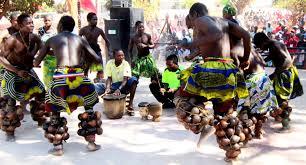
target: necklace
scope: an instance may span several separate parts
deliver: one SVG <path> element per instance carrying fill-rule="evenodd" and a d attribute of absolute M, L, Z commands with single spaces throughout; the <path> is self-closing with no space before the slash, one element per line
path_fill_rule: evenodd
<path fill-rule="evenodd" d="M 23 43 L 28 50 L 29 50 L 31 39 L 31 38 L 29 34 L 29 45 L 25 42 L 24 38 L 21 33 L 19 30 L 19 32 L 20 36 L 23 42 Z"/>

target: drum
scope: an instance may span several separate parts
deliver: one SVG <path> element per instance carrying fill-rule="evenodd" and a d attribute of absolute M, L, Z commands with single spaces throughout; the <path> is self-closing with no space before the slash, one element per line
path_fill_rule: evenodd
<path fill-rule="evenodd" d="M 160 120 L 160 118 L 162 114 L 162 109 L 163 111 L 162 107 L 162 104 L 157 102 L 153 102 L 155 103 L 150 103 L 148 106 L 148 110 L 150 115 L 154 117 L 153 118 L 152 120 L 156 122 L 159 122 Z"/>
<path fill-rule="evenodd" d="M 126 102 L 126 95 L 122 94 L 120 96 L 116 96 L 112 94 L 108 94 L 110 95 L 106 95 L 103 97 L 104 103 L 104 112 L 103 112 L 106 116 L 107 118 L 112 119 L 121 119 L 125 112 Z"/>
<path fill-rule="evenodd" d="M 148 108 L 149 103 L 147 102 L 142 102 L 138 104 L 140 116 L 143 118 L 141 119 L 146 119 L 147 121 L 149 113 Z"/>

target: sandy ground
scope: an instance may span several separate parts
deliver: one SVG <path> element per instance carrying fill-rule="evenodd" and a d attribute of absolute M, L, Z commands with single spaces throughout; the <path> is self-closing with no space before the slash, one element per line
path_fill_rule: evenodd
<path fill-rule="evenodd" d="M 37 127 L 31 120 L 30 115 L 26 115 L 25 120 L 22 125 L 16 132 L 17 140 L 15 143 L 5 142 L 5 137 L 2 131 L 0 133 L 0 164 L 20 164 L 43 165 L 56 164 L 60 165 L 85 164 L 120 165 L 182 165 L 219 164 L 226 164 L 223 160 L 225 152 L 217 147 L 215 136 L 210 137 L 201 149 L 196 149 L 196 143 L 199 137 L 191 132 L 185 130 L 183 126 L 178 123 L 173 109 L 165 109 L 161 122 L 157 123 L 149 121 L 141 121 L 138 111 L 134 117 L 125 116 L 121 119 L 117 120 L 110 120 L 103 116 L 103 126 L 104 131 L 103 135 L 97 137 L 97 143 L 102 145 L 102 149 L 95 152 L 86 152 L 86 141 L 81 137 L 77 135 L 78 113 L 83 112 L 84 108 L 80 108 L 71 115 L 63 114 L 63 116 L 68 117 L 70 138 L 64 145 L 65 154 L 61 157 L 56 157 L 48 154 L 47 151 L 51 146 L 44 137 L 44 133 L 42 129 Z M 250 142 L 250 147 L 242 150 L 242 154 L 239 155 L 240 160 L 234 164 L 246 164 L 250 165 L 265 164 L 291 165 L 294 164 L 306 165 L 306 128 L 305 95 L 292 101 L 293 108 L 292 119 L 292 132 L 283 134 L 275 133 L 275 130 L 281 126 L 280 124 L 275 124 L 271 118 L 265 126 L 266 134 L 262 140 L 254 140 Z M 138 87 L 136 96 L 135 105 L 142 101 L 156 101 L 149 91 L 149 79 L 142 78 Z M 301 79 L 304 86 L 306 85 L 306 71 L 300 71 Z M 104 108 L 101 100 L 93 109 L 102 112 Z"/>

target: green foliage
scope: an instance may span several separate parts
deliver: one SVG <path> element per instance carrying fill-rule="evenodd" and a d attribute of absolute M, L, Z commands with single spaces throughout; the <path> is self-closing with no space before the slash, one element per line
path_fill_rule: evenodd
<path fill-rule="evenodd" d="M 138 8 L 140 8 L 144 10 L 144 16 L 145 20 L 153 20 L 158 14 L 160 6 L 160 0 L 132 0 L 132 3 L 133 7 Z"/>
<path fill-rule="evenodd" d="M 195 3 L 199 1 L 195 0 L 183 0 L 182 6 L 180 6 L 184 9 L 188 9 Z"/>
<path fill-rule="evenodd" d="M 220 3 L 224 5 L 224 6 L 229 3 L 236 7 L 237 10 L 237 14 L 241 14 L 247 6 L 251 4 L 254 0 L 220 0 Z"/>
<path fill-rule="evenodd" d="M 54 3 L 54 1 L 52 0 L 9 0 L 1 0 L 0 3 L 0 5 L 3 11 L 2 11 L 3 13 L 1 14 L 6 14 L 6 12 L 10 12 L 17 11 L 23 12 L 31 14 L 33 14 L 40 9 L 38 8 L 44 5 L 51 7 Z M 4 5 L 4 2 L 6 2 L 9 1 L 8 5 Z"/>

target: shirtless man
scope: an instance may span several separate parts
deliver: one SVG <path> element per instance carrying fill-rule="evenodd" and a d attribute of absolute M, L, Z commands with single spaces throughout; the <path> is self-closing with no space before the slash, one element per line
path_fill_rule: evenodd
<path fill-rule="evenodd" d="M 4 46 L 4 50 L 1 51 L 0 60 L 1 64 L 4 66 L 5 70 L 3 77 L 2 85 L 2 89 L 4 93 L 4 99 L 7 106 L 3 107 L 4 113 L 16 113 L 16 101 L 25 102 L 35 97 L 39 104 L 35 105 L 41 105 L 44 101 L 45 90 L 43 85 L 36 74 L 33 69 L 33 62 L 34 56 L 38 50 L 41 46 L 41 42 L 40 38 L 36 35 L 32 33 L 34 27 L 33 22 L 30 16 L 26 14 L 21 14 L 18 18 L 18 24 L 20 28 L 19 32 L 15 33 L 5 41 Z M 8 141 L 9 140 L 14 140 L 14 131 L 16 127 L 12 121 L 18 121 L 20 125 L 21 116 L 17 120 L 15 116 L 9 124 L 9 125 L 2 123 L 2 129 L 5 124 L 7 128 L 2 130 L 6 131 Z M 31 113 L 34 120 L 40 125 L 44 122 L 45 118 L 43 117 L 43 113 L 38 116 L 36 114 L 37 111 L 41 111 L 44 112 L 44 107 L 38 107 L 40 108 L 34 107 L 31 108 Z M 17 115 L 22 116 L 22 112 L 17 111 Z"/>
<path fill-rule="evenodd" d="M 135 35 L 130 41 L 128 51 L 129 49 L 130 56 L 132 60 L 134 55 L 132 55 L 133 47 L 136 46 L 138 52 L 137 57 L 135 61 L 132 61 L 132 74 L 138 78 L 142 76 L 149 78 L 154 76 L 157 74 L 157 70 L 155 61 L 150 53 L 150 49 L 154 49 L 154 44 L 153 44 L 151 39 L 151 35 L 145 33 L 144 25 L 142 22 L 138 21 L 136 27 L 137 30 Z"/>
<path fill-rule="evenodd" d="M 110 45 L 109 41 L 106 36 L 103 30 L 97 27 L 97 21 L 98 19 L 96 14 L 91 12 L 92 13 L 88 13 L 87 17 L 88 25 L 80 29 L 79 34 L 80 36 L 84 36 L 88 42 L 91 47 L 102 60 L 102 56 L 100 47 L 98 43 L 98 39 L 100 35 L 104 40 L 108 51 L 109 51 Z M 98 71 L 98 72 L 103 70 L 103 59 L 101 63 L 102 64 L 98 64 L 90 66 L 90 70 L 93 71 Z"/>
<path fill-rule="evenodd" d="M 251 48 L 250 38 L 249 33 L 235 23 L 219 18 L 208 16 L 208 11 L 205 5 L 200 3 L 194 3 L 190 9 L 189 16 L 192 26 L 196 35 L 193 42 L 189 47 L 198 49 L 205 62 L 202 64 L 195 65 L 191 71 L 191 75 L 188 79 L 185 88 L 184 88 L 188 93 L 205 97 L 208 100 L 212 101 L 215 115 L 223 117 L 230 114 L 234 105 L 234 100 L 236 97 L 240 98 L 244 98 L 248 96 L 248 92 L 246 88 L 238 90 L 237 86 L 241 77 L 237 74 L 239 70 L 230 55 L 230 34 L 243 40 L 244 51 L 244 55 L 241 59 L 241 63 L 240 67 L 243 68 L 247 67 L 249 63 L 248 61 Z"/>
<path fill-rule="evenodd" d="M 303 89 L 298 76 L 298 72 L 295 66 L 293 66 L 293 61 L 286 47 L 283 43 L 273 40 L 269 39 L 264 33 L 256 33 L 253 41 L 257 48 L 264 50 L 269 50 L 268 56 L 264 61 L 272 61 L 275 67 L 274 73 L 269 77 L 273 81 L 273 85 L 275 90 L 278 102 L 282 110 L 283 111 L 275 115 L 276 119 L 279 118 L 278 120 L 282 122 L 283 127 L 280 131 L 288 131 L 289 127 L 289 123 L 290 119 L 289 118 L 292 108 L 288 105 L 288 101 L 302 95 L 303 93 Z"/>
<path fill-rule="evenodd" d="M 11 14 L 10 17 L 11 26 L 7 29 L 9 34 L 11 35 L 19 31 L 18 22 L 17 24 L 17 19 L 18 15 L 16 14 Z"/>
<path fill-rule="evenodd" d="M 47 40 L 44 46 L 40 51 L 39 54 L 35 60 L 34 65 L 37 67 L 44 58 L 49 50 L 52 49 L 57 62 L 57 66 L 52 81 L 51 79 L 50 87 L 47 93 L 46 104 L 46 111 L 52 111 L 51 122 L 46 125 L 45 131 L 50 138 L 52 130 L 48 129 L 48 124 L 58 129 L 65 126 L 65 122 L 61 122 L 60 112 L 63 111 L 70 113 L 79 106 L 85 106 L 85 112 L 78 117 L 81 121 L 81 128 L 78 132 L 79 136 L 84 136 L 86 141 L 88 141 L 88 150 L 93 151 L 97 150 L 101 147 L 95 144 L 95 134 L 102 134 L 102 130 L 100 127 L 100 113 L 93 111 L 93 107 L 98 101 L 98 97 L 94 86 L 88 78 L 84 77 L 84 73 L 82 68 L 82 59 L 91 59 L 91 61 L 101 62 L 101 58 L 95 53 L 86 40 L 72 33 L 75 23 L 72 17 L 68 16 L 64 16 L 59 20 L 58 29 L 59 34 Z M 48 140 L 53 143 L 54 147 L 49 152 L 54 155 L 63 155 L 63 146 L 62 141 L 70 138 L 64 135 L 66 131 L 62 131 L 63 138 Z M 84 125 L 83 119 L 87 119 L 88 123 Z M 92 125 L 88 125 L 90 120 Z M 81 56 L 85 54 L 85 58 Z"/>

